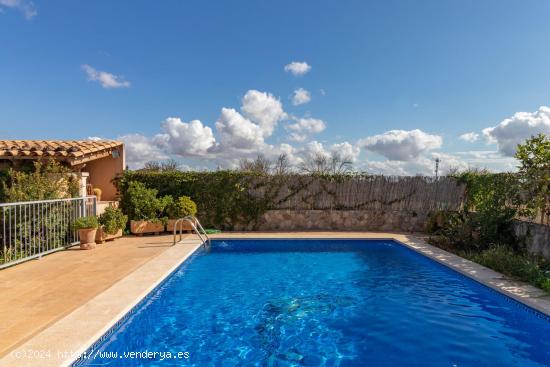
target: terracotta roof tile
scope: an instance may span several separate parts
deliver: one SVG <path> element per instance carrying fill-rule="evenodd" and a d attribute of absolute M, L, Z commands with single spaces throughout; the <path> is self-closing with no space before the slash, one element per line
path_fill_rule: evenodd
<path fill-rule="evenodd" d="M 93 141 L 89 140 L 75 141 L 51 140 L 0 140 L 0 159 L 4 158 L 31 157 L 35 156 L 39 157 L 43 156 L 58 157 L 69 160 L 82 158 L 89 154 L 93 154 L 121 146 L 122 142 L 107 140 Z"/>

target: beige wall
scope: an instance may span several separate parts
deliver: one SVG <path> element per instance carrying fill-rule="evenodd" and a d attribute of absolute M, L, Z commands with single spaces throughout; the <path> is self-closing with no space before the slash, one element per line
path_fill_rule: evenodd
<path fill-rule="evenodd" d="M 125 167 L 125 163 L 123 147 L 119 147 L 119 156 L 116 158 L 110 156 L 85 163 L 87 165 L 81 170 L 84 172 L 89 172 L 89 176 L 88 183 L 92 184 L 94 188 L 100 188 L 102 191 L 101 201 L 109 201 L 116 200 L 116 188 L 112 182 L 113 178 L 118 174 L 123 172 Z"/>

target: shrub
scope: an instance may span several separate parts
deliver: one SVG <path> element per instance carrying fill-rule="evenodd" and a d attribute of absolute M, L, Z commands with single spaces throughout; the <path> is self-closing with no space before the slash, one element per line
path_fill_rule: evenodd
<path fill-rule="evenodd" d="M 533 217 L 540 211 L 545 215 L 550 217 L 550 138 L 542 133 L 527 140 L 522 144 L 518 145 L 515 157 L 520 161 L 519 174 L 521 178 L 521 187 L 526 196 L 525 205 L 526 203 L 526 209 L 524 214 Z"/>
<path fill-rule="evenodd" d="M 467 251 L 482 251 L 496 245 L 505 245 L 519 252 L 522 251 L 521 242 L 515 235 L 512 226 L 512 222 L 516 215 L 521 204 L 518 185 L 519 183 L 517 175 L 510 173 L 501 173 L 495 174 L 484 171 L 473 170 L 455 175 L 458 181 L 466 186 L 466 197 L 463 210 L 459 212 L 435 212 L 430 215 L 426 228 L 427 233 L 436 235 L 441 238 L 436 239 L 437 244 L 445 244 L 449 246 L 455 246 L 458 250 Z"/>
<path fill-rule="evenodd" d="M 183 196 L 193 197 L 197 204 L 197 214 L 204 225 L 212 228 L 231 229 L 236 223 L 252 223 L 260 217 L 263 212 L 267 209 L 269 198 L 263 198 L 253 197 L 248 189 L 255 186 L 254 179 L 260 176 L 255 174 L 232 171 L 198 172 L 184 172 L 180 171 L 160 172 L 128 171 L 116 181 L 121 197 L 121 206 L 124 212 L 134 219 L 134 214 L 131 185 L 134 181 L 139 181 L 144 187 L 153 188 L 160 195 L 169 195 L 176 198 Z"/>
<path fill-rule="evenodd" d="M 550 269 L 544 269 L 549 266 L 542 259 L 530 258 L 524 255 L 518 254 L 512 250 L 504 246 L 495 246 L 480 253 L 470 256 L 471 260 L 481 264 L 508 276 L 530 283 L 546 291 L 550 291 Z"/>
<path fill-rule="evenodd" d="M 100 188 L 94 188 L 93 191 L 94 194 L 97 198 L 99 200 L 101 199 L 102 191 Z"/>
<path fill-rule="evenodd" d="M 97 217 L 93 216 L 89 216 L 85 217 L 81 217 L 76 219 L 73 224 L 73 229 L 75 230 L 88 229 L 94 229 L 98 228 L 99 224 Z"/>
<path fill-rule="evenodd" d="M 128 216 L 124 215 L 122 211 L 117 208 L 109 207 L 99 216 L 99 223 L 104 226 L 104 229 L 107 234 L 116 234 L 117 231 L 125 228 L 128 220 Z"/>
<path fill-rule="evenodd" d="M 37 162 L 34 163 L 34 170 L 29 172 L 21 171 L 9 170 L 3 184 L 3 194 L 7 202 L 59 199 L 74 197 L 78 196 L 78 180 L 71 170 L 54 161 L 49 161 L 45 163 Z"/>
<path fill-rule="evenodd" d="M 168 216 L 172 219 L 176 219 L 191 215 L 195 215 L 197 211 L 197 206 L 195 202 L 191 198 L 187 196 L 181 196 L 178 200 L 174 201 L 168 206 L 167 211 Z"/>
<path fill-rule="evenodd" d="M 128 185 L 121 203 L 123 209 L 128 215 L 131 220 L 149 220 L 153 221 L 158 220 L 164 215 L 165 208 L 171 203 L 172 199 L 170 196 L 166 196 L 159 198 L 157 196 L 158 190 L 148 188 L 141 182 L 132 181 Z"/>

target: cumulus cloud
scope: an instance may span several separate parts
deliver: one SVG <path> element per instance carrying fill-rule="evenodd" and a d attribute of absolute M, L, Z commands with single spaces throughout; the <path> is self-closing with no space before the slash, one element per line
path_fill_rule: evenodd
<path fill-rule="evenodd" d="M 325 122 L 319 119 L 309 118 L 294 118 L 295 123 L 289 124 L 286 128 L 291 131 L 289 138 L 290 140 L 300 142 L 305 141 L 310 134 L 314 134 L 322 132 L 326 127 Z"/>
<path fill-rule="evenodd" d="M 499 151 L 493 150 L 489 150 L 487 151 L 473 151 L 455 152 L 454 155 L 467 162 L 470 167 L 475 167 L 495 172 L 510 171 L 516 171 L 519 163 L 515 158 L 502 155 Z"/>
<path fill-rule="evenodd" d="M 264 141 L 263 137 L 264 132 L 260 126 L 247 119 L 233 108 L 222 108 L 222 110 L 219 118 L 215 125 L 220 137 L 221 149 L 228 149 L 250 150 L 257 149 L 263 145 Z"/>
<path fill-rule="evenodd" d="M 117 138 L 124 143 L 125 147 L 126 163 L 132 168 L 141 168 L 146 162 L 155 160 L 156 161 L 168 159 L 170 157 L 165 153 L 154 143 L 153 139 L 147 137 L 139 134 L 129 134 Z"/>
<path fill-rule="evenodd" d="M 359 145 L 370 151 L 378 153 L 391 160 L 402 161 L 411 161 L 418 157 L 424 153 L 441 147 L 442 143 L 442 137 L 437 135 L 432 135 L 417 129 L 409 131 L 401 130 L 391 130 L 379 135 L 368 137 L 359 141 Z"/>
<path fill-rule="evenodd" d="M 302 88 L 298 88 L 300 89 L 295 90 L 293 95 L 292 98 L 292 104 L 296 106 L 297 105 L 301 105 L 310 102 L 311 98 L 310 92 Z"/>
<path fill-rule="evenodd" d="M 299 132 L 318 133 L 322 132 L 326 127 L 324 121 L 320 119 L 310 118 L 298 118 L 294 124 L 288 125 L 288 129 Z"/>
<path fill-rule="evenodd" d="M 100 83 L 102 87 L 106 89 L 121 88 L 126 88 L 130 87 L 130 81 L 125 81 L 123 77 L 119 76 L 103 71 L 99 71 L 89 65 L 85 64 L 81 66 L 83 70 L 86 74 L 89 81 L 96 81 Z"/>
<path fill-rule="evenodd" d="M 459 136 L 459 139 L 468 142 L 474 142 L 478 140 L 479 134 L 478 134 L 474 132 L 467 132 L 469 133 L 465 133 Z"/>
<path fill-rule="evenodd" d="M 286 114 L 283 109 L 281 102 L 270 93 L 262 92 L 255 90 L 250 90 L 243 96 L 241 110 L 248 119 L 257 124 L 260 128 L 264 137 L 270 136 L 273 132 L 278 122 L 286 118 Z"/>
<path fill-rule="evenodd" d="M 26 19 L 29 20 L 36 16 L 38 13 L 35 5 L 32 1 L 20 0 L 0 0 L 0 12 L 3 12 L 3 7 L 17 9 L 22 12 Z"/>
<path fill-rule="evenodd" d="M 211 128 L 203 125 L 201 121 L 195 120 L 188 123 L 184 122 L 179 118 L 175 117 L 170 117 L 161 123 L 161 127 L 162 133 L 155 136 L 154 140 L 156 144 L 168 150 L 169 152 L 183 156 L 201 156 L 206 155 L 209 149 L 215 145 L 215 139 Z"/>
<path fill-rule="evenodd" d="M 550 107 L 545 106 L 541 106 L 536 112 L 516 112 L 513 116 L 502 121 L 496 126 L 483 129 L 483 134 L 488 142 L 497 145 L 499 151 L 506 156 L 512 156 L 515 154 L 517 145 L 534 135 L 541 133 L 550 134 Z"/>
<path fill-rule="evenodd" d="M 294 61 L 290 63 L 286 65 L 285 64 L 284 70 L 291 73 L 296 76 L 300 76 L 304 75 L 310 71 L 312 67 L 306 62 L 298 62 Z"/>
<path fill-rule="evenodd" d="M 356 162 L 358 160 L 360 152 L 360 148 L 346 141 L 334 144 L 329 148 L 332 153 L 338 153 L 342 157 L 346 159 L 350 159 L 352 162 Z"/>

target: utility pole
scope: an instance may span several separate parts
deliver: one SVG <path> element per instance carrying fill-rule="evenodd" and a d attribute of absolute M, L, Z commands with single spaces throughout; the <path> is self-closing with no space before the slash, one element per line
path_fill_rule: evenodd
<path fill-rule="evenodd" d="M 437 182 L 438 179 L 438 175 L 440 159 L 437 157 L 435 160 L 435 176 Z"/>

